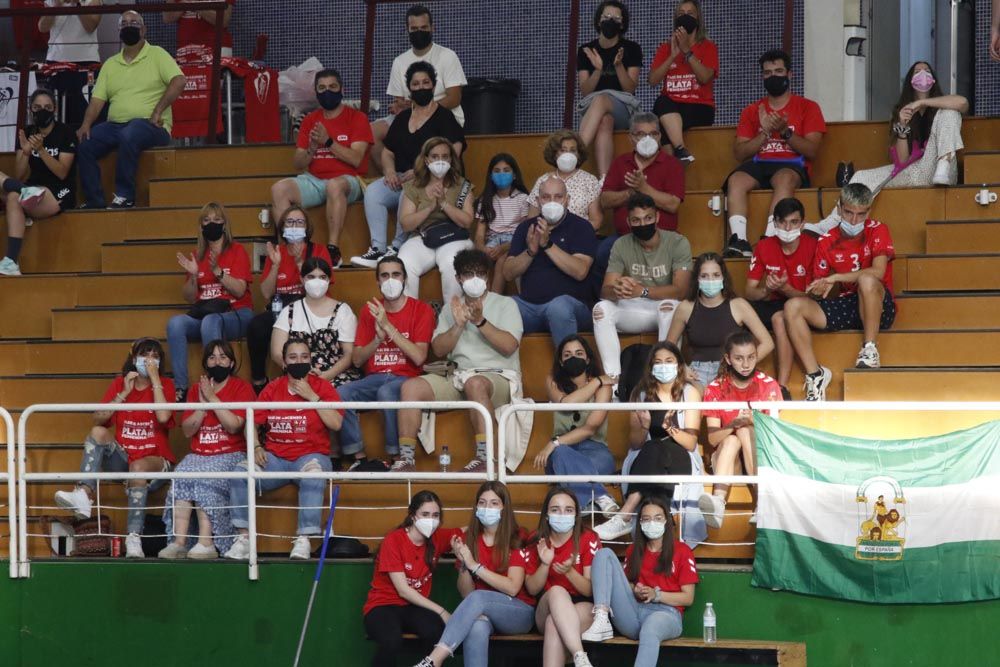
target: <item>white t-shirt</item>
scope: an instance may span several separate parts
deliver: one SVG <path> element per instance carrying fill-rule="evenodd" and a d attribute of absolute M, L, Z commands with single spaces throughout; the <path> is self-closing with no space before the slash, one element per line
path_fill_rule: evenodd
<path fill-rule="evenodd" d="M 467 85 L 467 80 L 464 71 L 456 53 L 450 49 L 433 43 L 429 51 L 421 56 L 417 56 L 411 48 L 395 58 L 392 65 L 387 94 L 391 96 L 409 99 L 410 95 L 406 82 L 406 71 L 411 64 L 418 61 L 427 61 L 435 68 L 437 77 L 434 99 L 439 101 L 446 96 L 446 88 Z M 461 105 L 451 110 L 459 124 L 464 126 L 465 117 Z"/>
<path fill-rule="evenodd" d="M 336 311 L 331 325 L 331 317 L 323 317 L 315 314 L 307 307 L 304 299 L 288 305 L 280 312 L 275 321 L 274 328 L 289 332 L 316 332 L 329 326 L 337 331 L 339 343 L 354 343 L 358 321 L 354 313 L 346 303 L 342 303 Z M 289 309 L 292 309 L 292 321 L 291 330 L 289 327 Z"/>
<path fill-rule="evenodd" d="M 79 15 L 71 16 L 56 16 L 49 33 L 48 49 L 46 59 L 51 61 L 66 62 L 100 62 L 97 29 L 89 34 L 84 27 Z M 45 0 L 45 7 L 52 7 L 56 4 L 54 0 Z"/>

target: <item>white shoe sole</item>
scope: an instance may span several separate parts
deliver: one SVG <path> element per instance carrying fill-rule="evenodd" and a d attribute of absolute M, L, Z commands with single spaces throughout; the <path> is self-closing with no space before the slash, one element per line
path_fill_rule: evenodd
<path fill-rule="evenodd" d="M 612 638 L 614 635 L 613 630 L 606 630 L 608 631 L 592 634 L 586 631 L 581 637 L 582 641 L 593 642 L 602 642 Z"/>
<path fill-rule="evenodd" d="M 709 494 L 704 494 L 699 498 L 698 507 L 704 517 L 705 522 L 708 527 L 715 529 L 720 528 L 724 520 L 724 511 L 725 507 L 723 504 L 723 515 L 718 515 L 712 498 Z"/>
<path fill-rule="evenodd" d="M 56 495 L 55 499 L 56 505 L 64 509 L 72 510 L 75 518 L 80 519 L 90 519 L 93 510 L 89 509 L 85 512 L 79 509 L 79 506 L 72 502 Z"/>

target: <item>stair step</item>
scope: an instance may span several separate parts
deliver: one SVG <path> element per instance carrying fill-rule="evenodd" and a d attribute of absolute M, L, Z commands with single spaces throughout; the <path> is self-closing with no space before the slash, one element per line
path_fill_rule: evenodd
<path fill-rule="evenodd" d="M 966 255 L 934 255 L 912 256 L 908 258 L 908 271 L 906 289 L 910 291 L 935 291 L 939 292 L 956 291 L 972 291 L 995 290 L 998 284 L 997 277 L 1000 273 L 1000 254 L 970 254 Z"/>
<path fill-rule="evenodd" d="M 190 306 L 177 304 L 170 306 L 69 308 L 52 309 L 52 339 L 65 341 L 76 340 L 135 339 L 152 334 L 159 335 L 166 331 L 167 320 L 172 316 L 186 313 Z"/>
<path fill-rule="evenodd" d="M 945 193 L 946 220 L 960 220 L 983 219 L 993 220 L 1000 219 L 1000 201 L 983 206 L 974 200 L 981 187 L 980 183 L 943 188 L 939 188 Z M 920 215 L 924 219 L 940 219 L 936 215 Z M 1000 186 L 993 185 L 989 188 L 994 192 L 1000 192 Z"/>
<path fill-rule="evenodd" d="M 1000 220 L 956 220 L 952 221 L 930 221 L 926 222 L 927 254 L 965 254 L 1000 253 Z"/>
<path fill-rule="evenodd" d="M 966 151 L 963 158 L 964 166 L 964 183 L 971 184 L 990 183 L 995 182 L 1000 171 L 1000 151 Z"/>
<path fill-rule="evenodd" d="M 1000 292 L 978 294 L 974 293 L 940 294 L 907 293 L 897 296 L 897 312 L 896 319 L 892 327 L 893 331 L 945 329 L 950 330 L 973 329 L 991 329 L 1000 328 Z"/>
<path fill-rule="evenodd" d="M 848 370 L 844 373 L 845 391 L 844 400 L 873 401 L 887 400 L 900 401 L 993 401 L 1000 400 L 1000 368 L 994 367 L 977 366 L 964 368 L 916 369 L 885 368 L 873 371 Z"/>
<path fill-rule="evenodd" d="M 220 194 L 224 193 L 225 204 L 266 204 L 271 202 L 271 186 L 278 180 L 294 175 L 294 173 L 231 177 L 227 176 L 216 176 L 201 178 L 184 178 L 150 179 L 150 206 L 197 206 L 220 198 Z"/>

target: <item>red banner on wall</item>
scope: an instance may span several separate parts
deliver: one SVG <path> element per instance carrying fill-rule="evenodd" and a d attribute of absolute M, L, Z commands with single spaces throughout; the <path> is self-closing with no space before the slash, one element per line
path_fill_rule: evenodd
<path fill-rule="evenodd" d="M 251 63 L 244 59 L 222 58 L 222 66 L 235 76 L 243 79 L 245 107 L 246 143 L 281 142 L 278 84 L 278 75 L 276 70 Z M 176 138 L 205 136 L 208 126 L 208 111 L 211 86 L 211 67 L 207 65 L 182 65 L 181 68 L 187 80 L 185 90 L 172 106 L 174 121 L 172 135 Z M 221 85 L 220 81 L 220 106 L 217 127 L 219 133 L 224 131 Z"/>

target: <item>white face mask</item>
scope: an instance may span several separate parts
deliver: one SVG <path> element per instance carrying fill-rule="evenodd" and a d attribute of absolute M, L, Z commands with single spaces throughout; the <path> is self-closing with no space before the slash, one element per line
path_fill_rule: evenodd
<path fill-rule="evenodd" d="M 462 284 L 462 289 L 467 296 L 471 298 L 480 298 L 487 290 L 487 283 L 485 279 L 478 276 L 465 280 Z"/>
<path fill-rule="evenodd" d="M 801 235 L 801 229 L 797 229 L 787 230 L 779 228 L 775 228 L 775 234 L 781 243 L 791 243 L 797 240 Z"/>
<path fill-rule="evenodd" d="M 426 538 L 429 539 L 437 529 L 440 524 L 440 520 L 431 518 L 420 518 L 415 520 L 413 524 L 417 531 Z"/>
<path fill-rule="evenodd" d="M 659 149 L 659 144 L 656 139 L 646 136 L 639 140 L 636 145 L 636 151 L 642 158 L 649 158 L 655 155 Z"/>
<path fill-rule="evenodd" d="M 322 278 L 314 278 L 308 279 L 304 282 L 304 286 L 307 296 L 314 298 L 319 298 L 323 296 L 327 293 L 329 286 L 329 280 Z"/>
<path fill-rule="evenodd" d="M 847 237 L 854 237 L 860 235 L 864 230 L 865 226 L 865 222 L 854 224 L 848 222 L 843 219 L 840 224 L 840 228 Z"/>
<path fill-rule="evenodd" d="M 403 292 L 404 286 L 402 281 L 394 278 L 389 278 L 380 284 L 380 290 L 387 300 L 396 300 Z"/>
<path fill-rule="evenodd" d="M 576 154 L 572 153 L 561 153 L 557 159 L 557 168 L 564 173 L 572 172 L 577 167 L 578 161 Z"/>
<path fill-rule="evenodd" d="M 428 168 L 433 175 L 437 178 L 443 178 L 448 172 L 451 166 L 449 162 L 443 161 L 435 161 L 428 164 Z"/>
<path fill-rule="evenodd" d="M 665 534 L 665 523 L 656 521 L 640 522 L 640 527 L 644 535 L 649 539 L 659 539 Z"/>
<path fill-rule="evenodd" d="M 541 208 L 542 217 L 551 224 L 554 224 L 560 221 L 563 217 L 565 213 L 565 209 L 564 205 L 558 202 L 551 201 L 544 204 Z"/>

